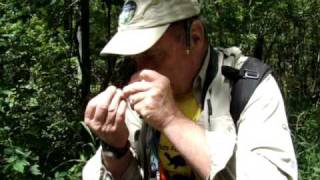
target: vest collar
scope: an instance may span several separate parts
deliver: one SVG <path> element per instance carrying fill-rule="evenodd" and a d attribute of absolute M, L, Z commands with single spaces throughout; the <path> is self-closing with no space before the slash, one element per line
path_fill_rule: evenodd
<path fill-rule="evenodd" d="M 218 66 L 218 61 L 219 53 L 213 49 L 209 45 L 207 52 L 207 53 L 204 59 L 201 67 L 200 70 L 195 78 L 193 82 L 193 93 L 198 103 L 202 108 L 205 94 L 210 84 L 216 75 L 217 74 Z"/>

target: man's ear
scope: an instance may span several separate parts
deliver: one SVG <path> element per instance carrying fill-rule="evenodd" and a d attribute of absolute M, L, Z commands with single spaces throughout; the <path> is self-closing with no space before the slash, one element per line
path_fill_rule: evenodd
<path fill-rule="evenodd" d="M 193 46 L 198 46 L 203 44 L 205 40 L 205 30 L 203 25 L 201 21 L 199 20 L 195 20 L 192 22 L 191 29 L 191 34 L 190 32 L 191 38 L 190 37 L 191 41 L 191 49 L 192 47 Z"/>

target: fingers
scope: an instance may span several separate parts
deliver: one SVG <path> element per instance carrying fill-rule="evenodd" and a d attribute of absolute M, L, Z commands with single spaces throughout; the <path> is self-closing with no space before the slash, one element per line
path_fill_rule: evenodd
<path fill-rule="evenodd" d="M 147 91 L 151 88 L 151 84 L 148 82 L 142 81 L 138 81 L 140 82 L 135 82 L 130 84 L 123 88 L 123 97 L 126 98 L 127 98 L 133 94 L 140 92 Z"/>
<path fill-rule="evenodd" d="M 95 113 L 96 105 L 95 98 L 93 98 L 93 99 L 89 101 L 85 110 L 85 116 L 84 114 L 85 120 L 86 121 L 88 121 L 93 119 Z"/>
<path fill-rule="evenodd" d="M 85 111 L 85 122 L 87 126 L 91 129 L 94 134 L 98 136 L 101 140 L 113 146 L 117 147 L 123 145 L 128 140 L 129 132 L 124 120 L 125 119 L 126 103 L 123 99 L 122 91 L 113 86 L 110 86 L 104 91 L 89 101 Z"/>
<path fill-rule="evenodd" d="M 142 70 L 140 74 L 141 79 L 148 81 L 153 81 L 157 79 L 161 76 L 162 76 L 162 75 L 155 71 L 151 70 Z"/>
<path fill-rule="evenodd" d="M 152 70 L 145 69 L 137 72 L 131 76 L 130 83 L 144 80 L 147 81 L 153 81 L 159 78 L 159 76 L 160 76 L 162 75 L 157 72 Z"/>
<path fill-rule="evenodd" d="M 108 115 L 108 110 L 109 106 L 112 101 L 113 98 L 116 93 L 116 87 L 112 86 L 110 86 L 103 92 L 99 94 L 99 95 L 95 97 L 96 104 L 96 108 L 94 118 L 94 120 L 99 122 L 102 124 L 104 124 L 106 116 Z"/>
<path fill-rule="evenodd" d="M 124 125 L 125 114 L 127 103 L 123 100 L 121 100 L 119 105 L 117 111 L 115 119 L 115 123 L 116 129 L 119 125 L 120 126 Z"/>
<path fill-rule="evenodd" d="M 114 95 L 112 100 L 108 108 L 106 120 L 107 121 L 103 124 L 108 125 L 113 125 L 114 123 L 114 119 L 115 121 L 116 114 L 118 110 L 118 107 L 120 103 L 122 97 L 122 93 L 120 89 L 117 89 L 115 95 Z"/>
<path fill-rule="evenodd" d="M 129 101 L 130 105 L 134 105 L 140 102 L 146 98 L 146 93 L 144 92 L 138 92 L 138 93 L 130 95 L 128 99 L 129 99 Z"/>
<path fill-rule="evenodd" d="M 153 85 L 149 83 L 156 82 L 152 84 L 157 84 L 159 85 L 159 83 L 154 81 L 169 82 L 169 80 L 165 78 L 164 77 L 164 76 L 155 71 L 146 69 L 139 71 L 132 75 L 129 85 L 123 88 L 124 97 L 127 98 L 131 95 L 135 93 L 149 90 L 151 87 Z"/>

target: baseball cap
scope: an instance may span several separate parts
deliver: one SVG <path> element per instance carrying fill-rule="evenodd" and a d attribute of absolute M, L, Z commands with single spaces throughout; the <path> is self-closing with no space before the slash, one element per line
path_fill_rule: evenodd
<path fill-rule="evenodd" d="M 171 23 L 192 17 L 200 14 L 200 6 L 197 0 L 125 0 L 122 11 L 119 17 L 118 26 L 118 31 L 106 45 L 101 52 L 102 55 L 107 54 L 132 55 L 142 53 L 154 45 L 158 41 L 168 28 Z"/>

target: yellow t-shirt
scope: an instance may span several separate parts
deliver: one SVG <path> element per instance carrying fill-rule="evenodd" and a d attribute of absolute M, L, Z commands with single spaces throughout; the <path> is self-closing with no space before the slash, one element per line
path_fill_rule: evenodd
<path fill-rule="evenodd" d="M 188 177 L 192 176 L 192 171 L 191 169 L 180 155 L 175 148 L 169 141 L 167 137 L 162 134 L 160 136 L 160 140 L 158 150 L 161 166 L 170 177 L 174 176 L 175 175 L 179 175 Z M 187 95 L 176 100 L 176 103 L 178 107 L 186 117 L 190 119 L 195 122 L 199 119 L 201 113 L 201 109 L 197 103 L 196 100 L 192 94 L 192 93 L 187 94 Z"/>

